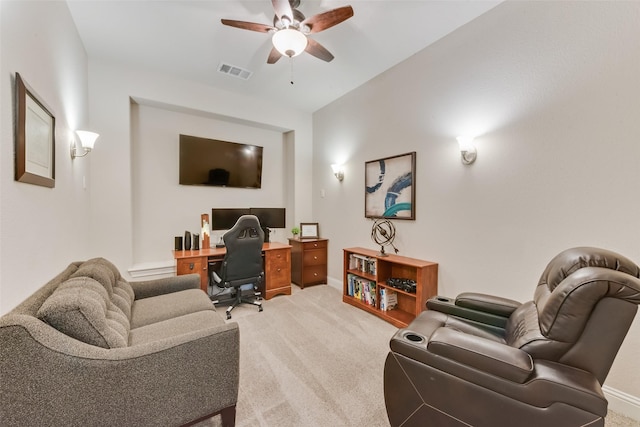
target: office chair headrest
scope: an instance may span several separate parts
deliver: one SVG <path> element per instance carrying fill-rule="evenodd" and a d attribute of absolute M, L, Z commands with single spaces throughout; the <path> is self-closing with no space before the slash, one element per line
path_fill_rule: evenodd
<path fill-rule="evenodd" d="M 254 215 L 241 215 L 238 219 L 235 225 L 223 235 L 223 239 L 226 245 L 229 240 L 247 239 L 247 238 L 264 240 L 264 233 L 261 227 L 258 218 Z"/>

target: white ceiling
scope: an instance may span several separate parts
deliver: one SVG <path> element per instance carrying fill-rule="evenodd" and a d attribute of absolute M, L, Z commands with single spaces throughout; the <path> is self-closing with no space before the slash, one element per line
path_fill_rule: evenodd
<path fill-rule="evenodd" d="M 328 63 L 305 53 L 290 60 L 284 56 L 273 66 L 266 63 L 271 46 L 270 35 L 225 26 L 220 23 L 221 18 L 269 24 L 273 23 L 273 9 L 270 0 L 67 0 L 68 5 L 90 60 L 98 60 L 125 64 L 135 68 L 148 69 L 199 82 L 233 92 L 266 99 L 308 112 L 317 110 L 376 76 L 497 5 L 502 0 L 324 0 L 318 1 L 302 0 L 298 9 L 308 17 L 332 9 L 351 4 L 355 15 L 343 23 L 311 36 L 334 55 L 335 59 Z M 221 62 L 250 70 L 253 74 L 247 81 L 217 72 Z"/>

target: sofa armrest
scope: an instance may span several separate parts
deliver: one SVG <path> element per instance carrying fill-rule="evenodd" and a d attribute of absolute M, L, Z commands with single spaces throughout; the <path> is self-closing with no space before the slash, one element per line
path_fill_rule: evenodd
<path fill-rule="evenodd" d="M 509 299 L 478 293 L 462 293 L 456 299 L 440 296 L 433 297 L 427 301 L 426 305 L 428 309 L 440 312 L 461 318 L 470 320 L 484 324 L 491 328 L 504 329 L 508 319 L 511 314 L 521 303 Z"/>
<path fill-rule="evenodd" d="M 158 279 L 151 280 L 135 281 L 129 282 L 134 292 L 136 300 L 180 291 L 190 289 L 200 289 L 200 276 L 197 274 L 188 274 L 186 275 L 182 275 Z"/>
<path fill-rule="evenodd" d="M 532 375 L 534 367 L 532 357 L 525 351 L 479 337 L 464 333 L 448 327 L 440 327 L 430 337 L 427 348 L 430 352 L 484 372 L 518 383 L 523 383 Z"/>
<path fill-rule="evenodd" d="M 113 349 L 103 349 L 72 339 L 34 318 L 22 318 L 12 325 L 0 322 L 0 371 L 4 373 L 0 386 L 0 396 L 3 402 L 0 412 L 0 417 L 10 425 L 33 425 L 34 419 L 41 425 L 181 425 L 237 404 L 239 373 L 239 331 L 237 323 L 222 323 L 187 333 L 137 346 Z"/>

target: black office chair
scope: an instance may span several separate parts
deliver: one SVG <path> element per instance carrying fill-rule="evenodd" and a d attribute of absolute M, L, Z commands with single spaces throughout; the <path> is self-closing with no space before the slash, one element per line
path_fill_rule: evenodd
<path fill-rule="evenodd" d="M 219 274 L 211 269 L 210 281 L 213 288 L 211 299 L 216 303 L 225 303 L 232 301 L 226 311 L 227 319 L 231 319 L 231 311 L 241 303 L 249 303 L 259 307 L 259 311 L 263 310 L 258 290 L 264 279 L 264 273 L 262 257 L 262 248 L 264 240 L 264 233 L 256 216 L 252 215 L 244 215 L 239 218 L 234 226 L 223 235 L 223 239 L 226 249 L 226 254 L 221 264 Z"/>

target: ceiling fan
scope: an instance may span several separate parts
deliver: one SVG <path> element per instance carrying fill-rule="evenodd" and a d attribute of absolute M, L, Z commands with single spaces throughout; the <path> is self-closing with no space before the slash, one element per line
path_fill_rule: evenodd
<path fill-rule="evenodd" d="M 317 33 L 334 26 L 353 16 L 353 9 L 350 5 L 323 12 L 307 18 L 297 8 L 300 4 L 300 0 L 271 0 L 275 13 L 272 25 L 225 19 L 221 19 L 222 24 L 242 29 L 273 34 L 272 39 L 273 47 L 267 60 L 267 64 L 275 64 L 282 56 L 293 57 L 305 51 L 310 54 L 329 63 L 335 57 L 321 44 L 306 36 Z"/>

